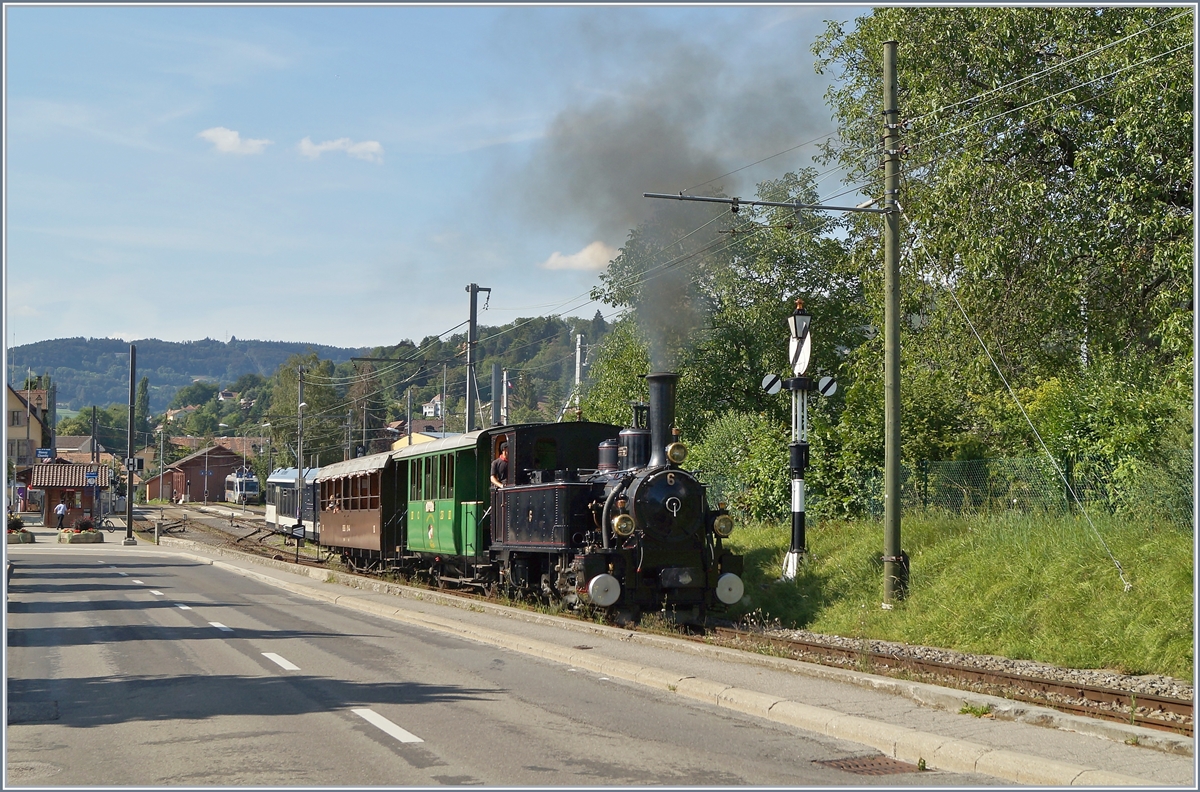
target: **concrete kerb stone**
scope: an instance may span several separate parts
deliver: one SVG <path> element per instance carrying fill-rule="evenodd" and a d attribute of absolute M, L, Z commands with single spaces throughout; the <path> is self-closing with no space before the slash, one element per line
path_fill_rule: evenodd
<path fill-rule="evenodd" d="M 1086 786 L 1090 787 L 1109 786 L 1153 786 L 1153 782 L 1138 778 L 1108 771 L 1091 769 L 1083 772 L 1072 781 L 1072 786 Z"/>
<path fill-rule="evenodd" d="M 912 762 L 924 758 L 928 767 L 955 772 L 974 772 L 1024 784 L 1060 786 L 1102 784 L 1125 785 L 1155 785 L 1144 779 L 1003 750 L 992 750 L 978 744 L 900 727 L 751 691 L 744 691 L 723 683 L 640 666 L 634 664 L 556 647 L 554 652 L 545 652 L 550 645 L 535 641 L 514 639 L 511 635 L 479 629 L 423 615 L 417 618 L 398 609 L 390 609 L 354 595 L 327 596 L 316 590 L 219 561 L 209 560 L 212 565 L 309 597 L 466 637 L 572 665 L 584 667 L 648 686 L 674 685 L 677 693 L 696 700 L 766 718 L 779 723 L 868 745 L 900 760 Z"/>
<path fill-rule="evenodd" d="M 723 692 L 733 686 L 727 684 L 696 677 L 681 678 L 677 685 L 677 692 L 682 695 L 714 705 L 719 705 L 718 697 Z"/>
<path fill-rule="evenodd" d="M 1083 772 L 1090 768 L 1049 759 L 1041 758 L 1036 761 L 1031 761 L 1029 756 L 1002 749 L 988 751 L 981 755 L 975 764 L 975 771 L 985 774 L 1017 781 L 1017 783 L 1048 786 L 1069 786 Z"/>
<path fill-rule="evenodd" d="M 730 687 L 718 694 L 717 699 L 718 706 L 765 718 L 773 706 L 784 699 L 780 696 L 762 693 L 734 687 Z"/>
<path fill-rule="evenodd" d="M 776 703 L 766 715 L 770 720 L 804 730 L 827 735 L 827 724 L 841 713 L 832 710 L 789 700 L 785 700 Z"/>
<path fill-rule="evenodd" d="M 693 678 L 670 670 L 647 667 L 639 671 L 634 681 L 647 686 L 670 692 L 677 692 L 679 684 L 683 679 Z"/>
<path fill-rule="evenodd" d="M 914 730 L 853 715 L 839 714 L 826 723 L 824 733 L 839 738 L 871 746 L 887 756 L 896 757 L 898 740 L 912 735 Z M 933 764 L 929 759 L 926 764 Z"/>

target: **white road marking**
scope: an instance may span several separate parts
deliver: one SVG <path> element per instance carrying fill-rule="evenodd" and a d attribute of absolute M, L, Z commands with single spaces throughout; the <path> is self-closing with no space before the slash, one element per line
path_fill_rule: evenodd
<path fill-rule="evenodd" d="M 184 604 L 178 604 L 177 602 L 177 607 L 184 610 L 191 610 L 190 606 L 188 606 Z"/>
<path fill-rule="evenodd" d="M 263 652 L 263 656 L 275 663 L 286 670 L 299 670 L 299 667 L 279 655 L 275 653 Z"/>
<path fill-rule="evenodd" d="M 218 622 L 209 622 L 210 625 L 215 627 L 222 631 L 232 632 L 233 629 L 222 624 Z"/>
<path fill-rule="evenodd" d="M 386 718 L 367 708 L 354 708 L 352 712 L 399 741 L 405 743 L 419 743 L 424 741 L 398 726 Z"/>
<path fill-rule="evenodd" d="M 162 592 L 160 591 L 155 590 L 151 590 L 150 593 L 157 596 L 164 596 Z"/>
<path fill-rule="evenodd" d="M 97 563 L 102 564 L 102 565 L 107 563 L 101 560 L 97 560 Z"/>
<path fill-rule="evenodd" d="M 601 681 L 610 681 L 610 679 L 606 677 L 599 677 L 598 680 Z"/>
<path fill-rule="evenodd" d="M 134 579 L 130 581 L 136 584 L 143 585 L 145 584 L 142 581 Z"/>
<path fill-rule="evenodd" d="M 124 576 L 128 576 L 128 574 L 124 572 L 118 572 L 119 575 Z"/>

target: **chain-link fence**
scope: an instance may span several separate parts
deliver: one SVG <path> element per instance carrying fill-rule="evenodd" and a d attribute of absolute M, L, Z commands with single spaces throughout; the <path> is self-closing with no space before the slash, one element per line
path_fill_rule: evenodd
<path fill-rule="evenodd" d="M 995 514 L 1003 511 L 1026 513 L 1039 512 L 1060 514 L 1078 510 L 1070 489 L 1086 509 L 1133 516 L 1162 519 L 1184 526 L 1192 527 L 1194 498 L 1193 457 L 1190 450 L 1181 450 L 1154 464 L 1132 459 L 1115 462 L 1082 456 L 1060 460 L 1061 476 L 1047 457 L 981 459 L 960 461 L 925 461 L 915 469 L 906 466 L 901 469 L 901 491 L 904 508 L 925 508 L 957 513 Z M 865 478 L 859 498 L 874 518 L 883 515 L 883 475 L 873 474 Z"/>

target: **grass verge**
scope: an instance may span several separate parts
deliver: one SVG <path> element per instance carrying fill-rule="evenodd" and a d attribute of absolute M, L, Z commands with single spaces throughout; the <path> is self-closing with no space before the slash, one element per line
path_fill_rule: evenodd
<path fill-rule="evenodd" d="M 908 596 L 890 611 L 881 610 L 883 524 L 872 521 L 828 521 L 809 527 L 809 555 L 797 579 L 785 584 L 778 581 L 791 530 L 785 524 L 754 524 L 740 527 L 726 544 L 746 556 L 746 594 L 733 615 L 761 612 L 761 618 L 779 620 L 783 625 L 856 638 L 892 640 L 1083 668 L 1105 668 L 1131 674 L 1157 673 L 1190 680 L 1194 671 L 1193 532 L 1164 523 L 1136 522 L 1093 515 L 1094 526 L 1132 584 L 1128 592 L 1097 535 L 1081 517 L 1013 515 L 967 517 L 909 511 L 902 524 L 902 545 L 912 558 Z"/>

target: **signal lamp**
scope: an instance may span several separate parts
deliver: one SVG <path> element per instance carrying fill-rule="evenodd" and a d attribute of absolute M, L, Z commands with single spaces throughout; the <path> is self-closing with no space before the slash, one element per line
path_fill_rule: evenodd
<path fill-rule="evenodd" d="M 726 538 L 730 536 L 734 527 L 734 520 L 728 515 L 719 515 L 714 519 L 713 526 L 714 531 L 720 538 Z"/>
<path fill-rule="evenodd" d="M 634 527 L 634 520 L 629 514 L 620 514 L 613 518 L 612 523 L 613 530 L 618 536 L 625 537 L 629 536 L 633 533 Z"/>

